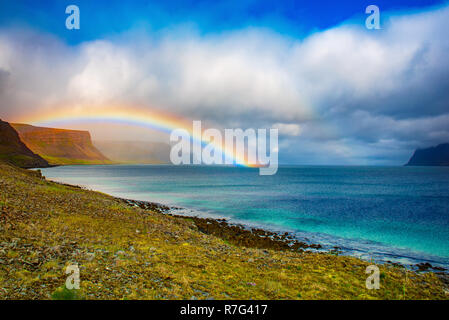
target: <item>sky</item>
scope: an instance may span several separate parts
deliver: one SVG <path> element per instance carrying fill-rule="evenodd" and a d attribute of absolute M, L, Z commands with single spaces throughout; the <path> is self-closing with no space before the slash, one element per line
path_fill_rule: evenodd
<path fill-rule="evenodd" d="M 247 0 L 235 1 L 24 1 L 1 0 L 0 5 L 0 118 L 9 121 L 21 121 L 31 114 L 68 110 L 82 114 L 94 109 L 115 107 L 167 112 L 187 119 L 200 120 L 219 128 L 278 128 L 280 134 L 279 155 L 281 164 L 401 165 L 406 162 L 415 148 L 449 142 L 449 40 L 449 3 L 445 1 L 260 1 Z M 67 128 L 88 129 L 96 140 L 168 140 L 167 135 L 130 126 L 105 123 L 74 123 L 64 123 Z M 365 26 L 365 8 L 373 3 L 380 8 L 380 30 L 368 30 Z M 72 4 L 80 7 L 80 30 L 67 30 L 65 7 Z"/>

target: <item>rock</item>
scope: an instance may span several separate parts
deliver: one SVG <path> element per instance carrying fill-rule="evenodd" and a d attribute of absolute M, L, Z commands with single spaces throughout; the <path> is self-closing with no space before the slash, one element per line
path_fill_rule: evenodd
<path fill-rule="evenodd" d="M 441 267 L 434 266 L 433 269 L 439 271 L 446 271 L 446 269 Z"/>
<path fill-rule="evenodd" d="M 109 161 L 93 144 L 91 140 L 91 136 L 88 131 L 72 130 L 62 130 L 44 127 L 40 127 L 24 124 L 10 124 L 17 132 L 20 139 L 30 150 L 36 154 L 46 156 L 60 157 L 60 154 L 64 154 L 66 158 L 63 159 L 74 160 L 81 159 L 93 161 L 103 164 Z M 38 167 L 47 167 L 48 163 L 44 160 L 46 165 Z M 65 160 L 60 160 L 63 164 Z"/>
<path fill-rule="evenodd" d="M 441 144 L 437 146 L 423 149 L 419 149 L 415 150 L 414 154 L 406 165 L 407 166 L 449 166 L 449 143 L 444 143 L 446 144 Z"/>
<path fill-rule="evenodd" d="M 87 253 L 86 256 L 87 256 L 87 260 L 89 261 L 93 261 L 95 257 L 95 253 Z"/>
<path fill-rule="evenodd" d="M 431 264 L 427 262 L 425 263 L 420 263 L 415 266 L 418 268 L 418 271 L 425 271 L 429 269 L 432 269 L 433 268 Z"/>
<path fill-rule="evenodd" d="M 7 122 L 0 120 L 0 144 L 2 147 L 2 151 L 1 158 L 8 162 L 24 168 L 45 167 L 49 166 L 48 162 L 40 156 L 32 151 L 23 141 L 19 134 L 14 127 Z M 8 152 L 4 152 L 3 150 L 8 150 Z M 21 160 L 16 160 L 20 157 Z"/>
<path fill-rule="evenodd" d="M 59 252 L 61 248 L 61 246 L 59 245 L 55 245 L 57 246 L 50 247 L 50 250 L 55 252 Z"/>
<path fill-rule="evenodd" d="M 116 258 L 115 261 L 115 265 L 117 266 L 121 266 L 121 265 L 123 261 L 124 260 L 122 260 L 118 258 Z"/>

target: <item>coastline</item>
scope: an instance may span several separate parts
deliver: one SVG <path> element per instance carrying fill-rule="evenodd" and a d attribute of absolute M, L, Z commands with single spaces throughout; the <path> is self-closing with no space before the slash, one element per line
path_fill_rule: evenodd
<path fill-rule="evenodd" d="M 385 257 L 376 259 L 373 257 L 377 253 L 372 252 L 363 251 L 353 248 L 344 248 L 335 243 L 324 245 L 318 241 L 313 242 L 305 236 L 301 240 L 288 231 L 272 230 L 266 227 L 246 222 L 232 222 L 228 219 L 220 217 L 201 216 L 188 214 L 184 215 L 176 214 L 175 211 L 183 208 L 145 200 L 128 199 L 112 195 L 106 194 L 129 206 L 144 209 L 178 218 L 190 220 L 196 225 L 199 231 L 205 234 L 213 235 L 234 245 L 262 249 L 271 249 L 279 251 L 287 251 L 298 252 L 309 251 L 335 255 L 344 255 L 367 261 L 404 268 L 411 271 L 422 272 L 434 272 L 438 274 L 449 281 L 449 270 L 444 263 L 444 267 L 439 263 L 431 259 L 411 257 L 407 255 L 400 255 L 384 253 L 378 253 L 377 256 Z M 95 192 L 102 192 L 98 190 L 92 190 L 85 186 L 70 184 L 55 180 L 48 180 L 64 186 L 79 188 Z M 399 261 L 404 259 L 409 262 Z M 354 252 L 360 253 L 357 256 Z"/>
<path fill-rule="evenodd" d="M 105 166 L 97 170 L 95 165 L 85 168 L 72 166 L 72 168 L 66 168 L 43 170 L 44 175 L 53 180 L 83 186 L 91 190 L 103 192 L 115 197 L 160 203 L 175 207 L 171 214 L 216 219 L 225 219 L 229 223 L 243 225 L 247 228 L 258 228 L 281 234 L 288 232 L 296 238 L 308 244 L 321 244 L 323 251 L 334 251 L 335 247 L 345 255 L 356 257 L 366 261 L 399 263 L 413 270 L 415 265 L 429 263 L 434 266 L 449 269 L 449 258 L 444 240 L 444 215 L 430 212 L 429 220 L 424 209 L 431 210 L 432 202 L 421 203 L 413 215 L 421 218 L 425 228 L 421 228 L 420 224 L 408 226 L 406 209 L 415 202 L 410 196 L 402 196 L 400 187 L 394 187 L 385 191 L 380 182 L 389 182 L 390 178 L 380 181 L 373 186 L 358 183 L 360 174 L 368 181 L 377 176 L 404 176 L 409 180 L 420 174 L 400 167 L 396 168 L 327 168 L 307 167 L 289 170 L 296 176 L 305 175 L 307 179 L 316 183 L 306 190 L 302 189 L 298 196 L 293 194 L 292 185 L 288 179 L 284 190 L 266 198 L 262 196 L 266 191 L 259 188 L 257 192 L 249 186 L 260 182 L 251 180 L 251 172 L 238 173 L 245 181 L 236 183 L 221 174 L 219 181 L 208 181 L 204 173 L 212 174 L 226 172 L 218 168 L 163 168 L 148 166 L 120 166 L 109 168 Z M 364 195 L 359 202 L 350 195 L 348 197 L 330 193 L 328 199 L 322 191 L 342 179 L 346 181 L 346 173 L 350 173 L 357 187 L 349 184 L 339 188 L 339 192 L 355 193 L 357 197 L 360 191 Z M 386 225 L 382 228 L 383 221 L 397 218 L 384 213 L 389 212 L 390 208 L 397 214 L 398 231 Z M 389 201 L 390 197 L 376 199 L 369 196 L 378 192 L 387 192 L 395 195 L 397 202 Z M 215 194 L 209 200 L 208 191 L 223 187 L 225 192 Z M 321 181 L 323 174 L 331 177 L 329 182 Z M 280 201 L 278 206 L 270 204 L 267 200 Z M 121 177 L 130 174 L 130 184 Z M 249 191 L 248 195 L 239 196 L 239 191 Z M 210 183 L 210 187 L 205 187 L 204 181 Z M 144 181 L 152 176 L 152 180 Z"/>
<path fill-rule="evenodd" d="M 131 206 L 136 206 L 142 209 L 154 211 L 172 216 L 178 218 L 187 219 L 193 221 L 201 233 L 210 234 L 216 236 L 235 245 L 241 245 L 253 248 L 264 249 L 270 249 L 282 251 L 299 251 L 309 249 L 320 249 L 323 247 L 319 244 L 309 244 L 294 238 L 290 233 L 280 233 L 274 232 L 260 228 L 251 228 L 241 224 L 229 223 L 226 219 L 216 218 L 206 218 L 194 216 L 189 216 L 174 214 L 171 210 L 178 208 L 152 202 L 127 199 L 115 198 Z"/>
<path fill-rule="evenodd" d="M 308 299 L 449 299 L 449 280 L 434 272 L 415 272 L 396 265 L 379 265 L 381 290 L 366 289 L 366 269 L 371 263 L 354 257 L 315 251 L 307 247 L 294 250 L 281 241 L 291 241 L 286 237 L 256 230 L 249 232 L 220 220 L 173 216 L 169 213 L 161 213 L 169 207 L 142 202 L 143 209 L 131 200 L 124 200 L 102 193 L 71 185 L 56 183 L 45 179 L 39 172 L 21 169 L 0 162 L 0 184 L 3 189 L 0 200 L 0 292 L 4 299 L 57 299 L 63 294 L 67 266 L 75 263 L 80 267 L 81 288 L 72 299 Z"/>
<path fill-rule="evenodd" d="M 175 214 L 172 210 L 181 209 L 177 207 L 172 207 L 162 204 L 154 202 L 114 197 L 116 199 L 132 207 L 138 207 L 145 210 L 149 210 L 194 222 L 200 232 L 218 237 L 234 245 L 260 249 L 270 249 L 280 251 L 302 252 L 307 251 L 320 252 L 326 254 L 339 255 L 344 254 L 342 248 L 335 246 L 326 249 L 322 244 L 301 241 L 288 232 L 281 232 L 271 231 L 263 228 L 247 226 L 243 224 L 230 222 L 226 219 L 220 218 L 201 217 Z M 449 282 L 449 270 L 442 267 L 432 265 L 429 261 L 425 261 L 414 264 L 407 264 L 389 261 L 384 261 L 380 260 L 375 262 L 377 263 L 410 269 L 411 271 L 424 272 L 434 272 L 445 279 Z M 359 256 L 355 258 L 361 259 Z"/>

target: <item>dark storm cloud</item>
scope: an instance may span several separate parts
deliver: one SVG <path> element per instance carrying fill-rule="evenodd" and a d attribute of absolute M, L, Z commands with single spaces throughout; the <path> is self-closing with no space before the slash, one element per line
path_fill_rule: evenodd
<path fill-rule="evenodd" d="M 220 34 L 201 35 L 193 31 L 172 29 L 156 36 L 143 32 L 128 32 L 113 38 L 87 42 L 74 46 L 66 46 L 54 38 L 31 31 L 0 30 L 0 88 L 9 87 L 1 92 L 0 112 L 12 117 L 31 108 L 35 111 L 64 107 L 84 111 L 107 105 L 137 105 L 164 110 L 190 118 L 202 120 L 221 127 L 275 127 L 280 129 L 282 143 L 279 154 L 287 161 L 321 162 L 400 163 L 417 147 L 449 141 L 449 39 L 446 34 L 449 29 L 449 7 L 420 13 L 393 15 L 385 19 L 381 30 L 366 30 L 363 25 L 346 24 L 297 40 L 263 29 L 248 28 Z"/>

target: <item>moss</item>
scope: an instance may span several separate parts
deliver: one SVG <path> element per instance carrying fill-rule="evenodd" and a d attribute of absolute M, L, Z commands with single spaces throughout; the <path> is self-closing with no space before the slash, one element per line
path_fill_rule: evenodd
<path fill-rule="evenodd" d="M 108 160 L 96 160 L 80 159 L 76 159 L 60 157 L 55 157 L 46 155 L 42 155 L 43 158 L 51 165 L 94 165 L 111 164 L 115 163 L 115 162 Z"/>
<path fill-rule="evenodd" d="M 365 270 L 369 263 L 350 257 L 285 249 L 279 242 L 258 241 L 255 237 L 236 236 L 220 222 L 205 232 L 199 228 L 206 224 L 194 218 L 171 217 L 153 209 L 131 207 L 108 195 L 46 181 L 27 171 L 0 163 L 1 207 L 0 258 L 4 263 L 0 263 L 0 288 L 4 288 L 3 299 L 188 299 L 194 296 L 200 299 L 434 299 L 448 299 L 443 282 L 433 274 L 420 274 L 407 272 L 407 281 L 403 268 L 386 265 L 381 266 L 381 290 L 367 290 L 365 286 Z M 80 271 L 81 291 L 67 291 L 63 286 L 66 280 L 66 266 L 77 263 Z"/>
<path fill-rule="evenodd" d="M 51 295 L 51 299 L 54 300 L 82 300 L 86 299 L 84 297 L 78 290 L 74 289 L 69 290 L 64 286 L 56 289 Z"/>
<path fill-rule="evenodd" d="M 20 254 L 16 251 L 12 250 L 8 250 L 7 255 L 5 255 L 9 258 L 15 258 Z"/>

